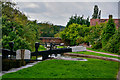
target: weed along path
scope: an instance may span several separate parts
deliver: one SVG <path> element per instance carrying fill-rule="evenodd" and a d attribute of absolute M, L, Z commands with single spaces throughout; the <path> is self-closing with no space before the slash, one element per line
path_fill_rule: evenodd
<path fill-rule="evenodd" d="M 120 57 L 120 55 L 110 54 L 110 53 L 98 52 L 90 50 L 86 50 L 86 51 L 91 52 L 103 54 L 113 56 Z"/>

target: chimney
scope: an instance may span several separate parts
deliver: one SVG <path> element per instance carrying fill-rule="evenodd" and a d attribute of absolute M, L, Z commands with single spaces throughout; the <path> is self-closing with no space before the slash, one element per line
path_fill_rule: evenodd
<path fill-rule="evenodd" d="M 109 15 L 109 19 L 113 17 L 112 15 Z"/>

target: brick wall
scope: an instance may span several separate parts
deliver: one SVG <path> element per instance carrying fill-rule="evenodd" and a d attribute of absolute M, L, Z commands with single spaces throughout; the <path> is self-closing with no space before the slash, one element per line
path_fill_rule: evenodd
<path fill-rule="evenodd" d="M 91 19 L 90 21 L 90 25 L 93 26 L 97 25 L 95 24 L 98 23 L 98 24 L 108 22 L 109 19 Z M 116 27 L 116 28 L 120 27 L 120 19 L 113 19 L 115 23 Z"/>

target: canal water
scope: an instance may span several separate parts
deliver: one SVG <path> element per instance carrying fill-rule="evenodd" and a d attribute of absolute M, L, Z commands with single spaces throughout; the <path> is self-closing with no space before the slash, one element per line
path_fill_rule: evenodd
<path fill-rule="evenodd" d="M 67 60 L 80 61 L 86 61 L 88 60 L 83 58 L 77 57 L 66 56 L 59 54 L 56 55 L 54 54 L 47 56 L 53 59 L 56 59 Z M 42 60 L 42 57 L 39 57 L 38 60 Z"/>

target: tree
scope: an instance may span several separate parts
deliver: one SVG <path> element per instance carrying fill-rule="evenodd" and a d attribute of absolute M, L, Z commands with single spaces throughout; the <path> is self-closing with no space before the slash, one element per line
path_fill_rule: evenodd
<path fill-rule="evenodd" d="M 38 29 L 37 29 L 38 27 L 36 26 L 38 26 L 36 22 L 34 21 L 29 21 L 27 17 L 26 18 L 25 14 L 22 13 L 14 7 L 16 4 L 9 2 L 2 2 L 2 39 L 3 47 L 5 48 L 9 48 L 7 47 L 8 42 L 13 41 L 14 41 L 16 46 L 15 45 L 16 49 L 23 48 L 33 50 L 34 46 L 34 44 L 37 38 L 36 39 L 37 34 L 36 34 Z"/>
<path fill-rule="evenodd" d="M 38 30 L 40 34 L 41 32 L 41 35 L 39 36 L 44 37 L 54 37 L 55 34 L 60 33 L 58 32 L 62 30 L 61 26 L 54 25 L 49 23 L 38 23 Z"/>
<path fill-rule="evenodd" d="M 112 18 L 110 18 L 107 23 L 105 27 L 103 29 L 102 36 L 101 34 L 102 40 L 102 47 L 104 47 L 107 43 L 112 35 L 114 35 L 116 30 L 115 24 Z"/>
<path fill-rule="evenodd" d="M 67 27 L 60 33 L 60 37 L 66 42 L 68 43 L 66 44 L 73 45 L 77 45 L 84 42 L 84 38 L 87 34 L 89 31 L 89 27 L 88 27 L 85 25 L 81 25 L 73 23 L 74 24 L 72 24 Z"/>
<path fill-rule="evenodd" d="M 99 12 L 98 19 L 102 18 L 101 17 L 101 9 Z"/>
<path fill-rule="evenodd" d="M 7 35 L 3 36 L 2 41 L 2 47 L 6 49 L 7 49 L 11 48 L 9 46 L 9 42 L 13 41 L 14 43 L 14 50 L 21 49 L 27 49 L 31 50 L 32 49 L 29 42 L 24 39 L 23 39 L 17 35 L 13 34 L 15 33 L 13 31 L 10 36 L 5 36 Z M 12 35 L 12 36 L 11 37 L 11 35 Z M 15 37 L 12 37 L 13 36 Z"/>
<path fill-rule="evenodd" d="M 90 26 L 90 31 L 88 35 L 86 37 L 88 41 L 88 43 L 89 41 L 92 46 L 92 48 L 96 49 L 101 48 L 102 48 L 102 47 L 101 43 L 102 45 L 101 40 L 101 35 L 103 28 L 106 24 L 105 23 L 102 23 L 98 25 L 97 23 L 95 26 Z"/>
<path fill-rule="evenodd" d="M 99 9 L 97 5 L 95 5 L 94 8 L 94 12 L 92 16 L 92 19 L 100 19 L 101 15 L 101 9 L 99 12 Z"/>
<path fill-rule="evenodd" d="M 90 23 L 89 20 L 89 16 L 87 19 L 83 19 L 84 16 L 82 14 L 82 17 L 78 16 L 77 15 L 76 13 L 75 16 L 71 16 L 68 22 L 67 23 L 66 27 L 67 27 L 72 24 L 74 23 L 82 25 L 87 25 L 89 28 Z"/>
<path fill-rule="evenodd" d="M 103 50 L 108 51 L 113 53 L 117 53 L 120 54 L 120 27 L 115 33 L 109 40 L 106 46 L 105 44 L 105 47 L 103 47 Z"/>

